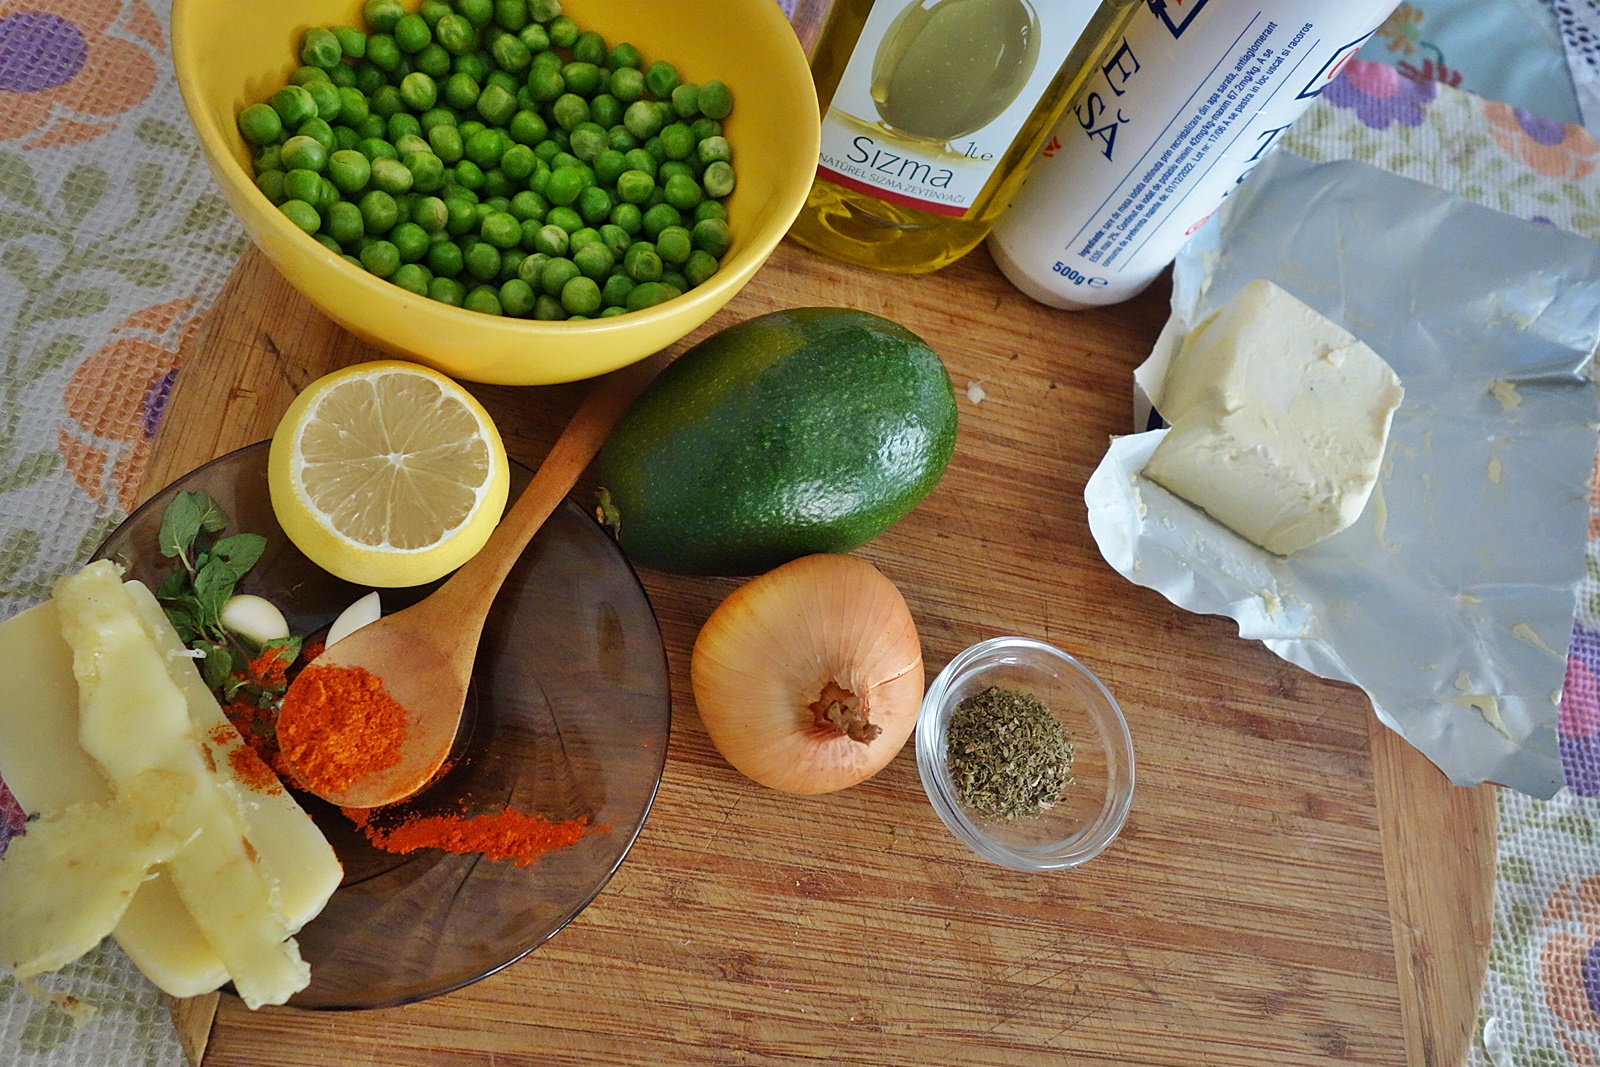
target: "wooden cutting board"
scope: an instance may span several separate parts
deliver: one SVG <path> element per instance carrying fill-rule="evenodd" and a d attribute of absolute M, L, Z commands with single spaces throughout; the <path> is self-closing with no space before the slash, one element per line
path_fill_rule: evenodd
<path fill-rule="evenodd" d="M 960 400 L 961 440 L 943 483 L 906 519 L 860 552 L 899 585 L 919 624 L 929 678 L 967 644 L 1006 633 L 1057 643 L 1098 672 L 1122 704 L 1134 736 L 1139 784 L 1128 828 L 1108 852 L 1076 871 L 1027 876 L 980 862 L 947 833 L 924 798 L 909 747 L 873 781 L 827 797 L 780 796 L 743 779 L 718 757 L 697 719 L 686 675 L 696 630 L 736 582 L 643 573 L 673 672 L 673 730 L 666 770 L 650 820 L 620 871 L 594 902 L 547 945 L 493 977 L 449 995 L 398 1009 L 339 1014 L 245 1007 L 223 996 L 211 1032 L 206 1067 L 274 1067 L 575 1064 L 1164 1065 L 1461 1064 L 1470 1037 L 1487 954 L 1493 882 L 1493 789 L 1459 790 L 1377 721 L 1359 690 L 1313 677 L 1239 637 L 1229 619 L 1190 615 L 1116 575 L 1100 558 L 1087 529 L 1081 490 L 1112 436 L 1130 430 L 1131 370 L 1148 352 L 1167 313 L 1165 284 L 1126 305 L 1076 315 L 1041 307 L 1012 289 L 982 250 L 936 275 L 902 278 L 843 266 L 785 243 L 747 289 L 690 340 L 769 309 L 835 304 L 881 313 L 919 332 L 944 356 Z M 379 355 L 329 323 L 252 251 L 245 257 L 188 354 L 158 440 L 148 491 L 232 448 L 267 437 L 295 392 L 326 370 Z M 497 419 L 513 457 L 535 465 L 583 393 L 575 386 L 472 388 Z M 204 1047 L 211 1002 L 184 1005 L 193 1046 Z"/>

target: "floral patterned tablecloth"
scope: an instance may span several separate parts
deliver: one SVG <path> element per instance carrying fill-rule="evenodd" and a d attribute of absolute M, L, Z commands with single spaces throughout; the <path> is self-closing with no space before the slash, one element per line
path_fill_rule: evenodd
<path fill-rule="evenodd" d="M 170 2 L 140 0 L 0 0 L 0 619 L 46 598 L 54 576 L 77 566 L 136 501 L 156 426 L 183 352 L 246 244 L 213 185 L 186 122 L 170 68 Z M 1473 1064 L 1600 1067 L 1600 486 L 1596 485 L 1588 573 L 1579 601 L 1559 726 L 1570 787 L 1545 804 L 1502 790 L 1494 939 Z M 1600 145 L 1587 133 L 1379 63 L 1354 63 L 1294 128 L 1287 146 L 1310 159 L 1358 158 L 1443 187 L 1500 210 L 1600 239 Z M 0 977 L 0 1059 L 17 1067 L 123 1064 L 180 1067 L 182 1054 L 157 993 L 110 942 L 48 983 L 98 1009 L 84 1026 L 57 1003 L 37 1000 Z M 22 828 L 23 815 L 0 787 L 0 843 Z"/>

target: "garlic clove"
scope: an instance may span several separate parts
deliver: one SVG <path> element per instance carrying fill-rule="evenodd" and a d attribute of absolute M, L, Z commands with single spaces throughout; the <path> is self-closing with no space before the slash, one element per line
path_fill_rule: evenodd
<path fill-rule="evenodd" d="M 377 591 L 372 591 L 354 602 L 343 611 L 330 626 L 324 647 L 331 646 L 358 629 L 380 618 L 382 613 L 380 597 Z"/>
<path fill-rule="evenodd" d="M 248 594 L 237 594 L 226 601 L 219 617 L 220 624 L 227 630 L 259 645 L 288 638 L 290 631 L 284 616 L 276 606 L 264 598 Z"/>

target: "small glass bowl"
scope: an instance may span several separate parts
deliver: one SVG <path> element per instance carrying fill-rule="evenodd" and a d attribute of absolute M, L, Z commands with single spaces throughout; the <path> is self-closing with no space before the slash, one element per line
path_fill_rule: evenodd
<path fill-rule="evenodd" d="M 1134 762 L 1130 733 L 1115 699 L 1100 680 L 1071 655 L 1042 642 L 1020 637 L 997 637 L 969 647 L 952 659 L 927 690 L 919 713 L 915 742 L 919 774 L 933 808 L 956 837 L 985 859 L 1019 871 L 1041 871 L 1075 867 L 1097 855 L 1115 839 L 1127 820 L 1134 790 Z M 980 814 L 961 803 L 947 764 L 946 741 L 950 719 L 959 702 L 992 686 L 1032 694 L 1053 712 L 1074 743 L 1073 780 L 1058 803 L 1037 815 L 1007 820 Z"/>

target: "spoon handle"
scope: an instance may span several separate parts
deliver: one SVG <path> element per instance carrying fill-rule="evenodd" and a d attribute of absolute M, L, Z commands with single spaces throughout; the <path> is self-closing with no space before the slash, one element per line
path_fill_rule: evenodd
<path fill-rule="evenodd" d="M 456 572 L 438 592 L 461 602 L 490 601 L 527 544 L 593 460 L 623 412 L 660 369 L 659 356 L 619 369 L 598 380 L 575 412 L 530 481 L 498 525 L 484 547 Z"/>

